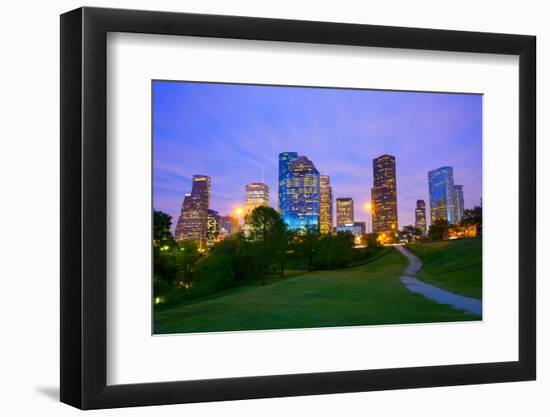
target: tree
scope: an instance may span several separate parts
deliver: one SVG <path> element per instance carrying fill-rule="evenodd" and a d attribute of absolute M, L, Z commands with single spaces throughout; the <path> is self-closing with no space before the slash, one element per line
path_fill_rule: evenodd
<path fill-rule="evenodd" d="M 328 235 L 325 239 L 328 249 L 326 257 L 327 258 L 328 268 L 334 269 L 337 268 L 343 268 L 353 260 L 355 241 L 355 236 L 349 230 L 344 232 L 339 232 L 334 235 Z"/>
<path fill-rule="evenodd" d="M 379 234 L 377 233 L 370 233 L 366 234 L 365 240 L 367 247 L 372 248 L 382 247 L 381 246 L 379 239 Z"/>
<path fill-rule="evenodd" d="M 159 295 L 158 292 L 163 289 L 171 289 L 183 287 L 189 287 L 193 279 L 196 266 L 200 256 L 196 242 L 188 241 L 183 241 L 171 247 L 167 246 L 154 247 L 154 273 L 155 295 Z"/>
<path fill-rule="evenodd" d="M 245 222 L 250 228 L 250 237 L 253 241 L 257 242 L 260 247 L 260 272 L 262 284 L 266 284 L 266 269 L 270 262 L 276 259 L 278 254 L 283 250 L 287 253 L 283 243 L 284 239 L 285 226 L 277 211 L 270 207 L 264 206 L 258 206 L 245 216 Z"/>
<path fill-rule="evenodd" d="M 174 255 L 177 266 L 177 275 L 178 283 L 188 288 L 191 284 L 198 261 L 200 257 L 199 248 L 197 243 L 193 241 L 183 241 L 178 243 L 178 244 L 174 251 Z"/>
<path fill-rule="evenodd" d="M 482 208 L 479 206 L 474 206 L 474 209 L 464 209 L 463 216 L 461 222 L 461 226 L 466 227 L 471 226 L 475 226 L 476 230 L 476 233 L 479 237 L 482 233 Z"/>
<path fill-rule="evenodd" d="M 155 247 L 162 246 L 166 245 L 173 246 L 175 242 L 172 234 L 170 230 L 172 222 L 171 216 L 161 211 L 154 210 L 153 223 L 153 243 Z"/>
<path fill-rule="evenodd" d="M 412 225 L 405 225 L 399 233 L 399 238 L 408 242 L 418 239 L 422 236 L 422 233 L 420 229 Z"/>
<path fill-rule="evenodd" d="M 428 234 L 431 240 L 440 240 L 444 239 L 448 232 L 449 225 L 446 219 L 437 219 L 430 225 Z"/>
<path fill-rule="evenodd" d="M 289 247 L 289 242 L 294 238 L 294 232 L 288 229 L 286 224 L 282 221 L 276 223 L 274 227 L 272 236 L 273 240 L 272 244 L 274 251 L 274 256 L 279 265 L 280 277 L 283 278 L 286 264 L 288 251 Z"/>
<path fill-rule="evenodd" d="M 314 259 L 319 243 L 321 236 L 316 226 L 306 227 L 306 228 L 298 234 L 297 234 L 293 240 L 294 245 L 294 249 L 298 257 L 304 260 L 307 265 L 307 268 L 309 272 L 313 271 Z"/>

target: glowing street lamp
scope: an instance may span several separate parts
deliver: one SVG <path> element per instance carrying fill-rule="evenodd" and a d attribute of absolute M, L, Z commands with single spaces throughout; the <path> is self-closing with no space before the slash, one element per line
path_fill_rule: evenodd
<path fill-rule="evenodd" d="M 244 213 L 244 209 L 240 207 L 237 207 L 234 211 L 234 213 L 237 218 L 239 223 L 240 223 L 240 219 L 243 217 Z"/>

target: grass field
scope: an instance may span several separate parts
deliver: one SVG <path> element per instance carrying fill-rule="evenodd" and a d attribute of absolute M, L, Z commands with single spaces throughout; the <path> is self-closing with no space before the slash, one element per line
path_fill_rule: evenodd
<path fill-rule="evenodd" d="M 482 238 L 462 239 L 429 243 L 408 245 L 408 249 L 420 258 L 423 264 L 422 269 L 416 274 L 417 278 L 425 282 L 453 292 L 460 295 L 481 299 L 482 295 Z"/>
<path fill-rule="evenodd" d="M 401 273 L 408 263 L 394 248 L 384 248 L 381 256 L 366 264 L 341 270 L 304 273 L 287 278 L 271 281 L 266 285 L 251 285 L 236 288 L 200 301 L 188 302 L 177 306 L 155 307 L 155 334 L 199 332 L 321 327 L 359 325 L 392 324 L 477 320 L 478 317 L 436 303 L 408 291 L 399 280 Z"/>

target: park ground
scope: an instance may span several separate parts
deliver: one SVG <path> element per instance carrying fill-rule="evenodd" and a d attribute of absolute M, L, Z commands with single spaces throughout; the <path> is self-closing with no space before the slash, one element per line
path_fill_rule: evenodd
<path fill-rule="evenodd" d="M 290 271 L 286 278 L 270 280 L 267 285 L 254 284 L 235 288 L 200 300 L 190 301 L 174 306 L 156 306 L 154 316 L 154 334 L 275 329 L 307 328 L 341 326 L 421 323 L 477 320 L 481 317 L 456 310 L 447 305 L 439 304 L 407 290 L 400 280 L 407 265 L 407 259 L 392 247 L 385 247 L 370 261 L 358 266 L 339 270 L 306 272 L 300 271 Z M 416 276 L 423 281 L 458 294 L 481 299 L 481 239 L 463 239 L 459 240 L 409 245 L 409 249 L 422 260 L 423 266 Z"/>
<path fill-rule="evenodd" d="M 406 247 L 422 260 L 422 269 L 416 274 L 417 278 L 427 283 L 463 296 L 482 299 L 482 238 L 473 239 L 464 239 L 452 240 L 421 244 L 411 244 Z"/>

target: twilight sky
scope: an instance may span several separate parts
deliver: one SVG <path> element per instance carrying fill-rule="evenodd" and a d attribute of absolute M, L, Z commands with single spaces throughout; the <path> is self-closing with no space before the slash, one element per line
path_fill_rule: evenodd
<path fill-rule="evenodd" d="M 464 185 L 465 208 L 479 205 L 482 192 L 482 96 L 476 95 L 314 88 L 257 86 L 154 81 L 153 94 L 154 208 L 172 214 L 174 228 L 184 196 L 191 191 L 192 174 L 204 174 L 212 177 L 211 208 L 225 216 L 244 204 L 245 184 L 264 180 L 269 187 L 271 207 L 277 208 L 278 153 L 285 151 L 296 151 L 312 160 L 319 172 L 330 176 L 334 198 L 349 197 L 354 198 L 356 222 L 366 219 L 365 203 L 370 201 L 370 189 L 372 185 L 372 159 L 387 152 L 396 158 L 399 227 L 414 223 L 414 210 L 417 199 L 425 199 L 429 219 L 428 171 L 443 166 L 453 166 L 455 183 Z"/>

